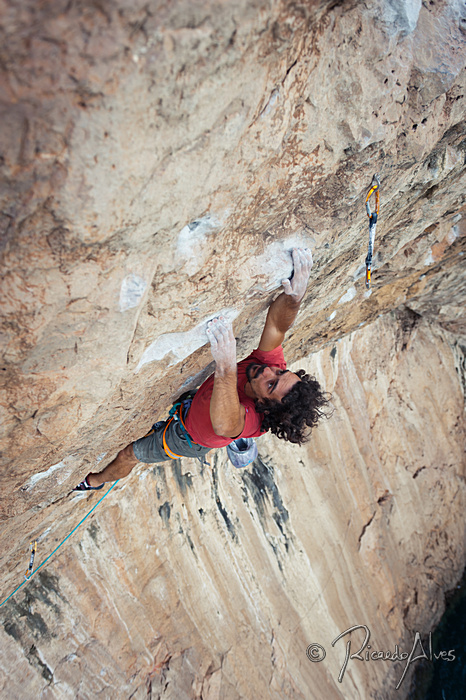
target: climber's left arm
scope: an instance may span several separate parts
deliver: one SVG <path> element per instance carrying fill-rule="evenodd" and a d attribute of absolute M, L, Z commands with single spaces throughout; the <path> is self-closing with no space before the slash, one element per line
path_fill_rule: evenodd
<path fill-rule="evenodd" d="M 273 350 L 282 344 L 287 330 L 293 325 L 302 300 L 305 294 L 313 263 L 311 251 L 307 249 L 296 248 L 292 250 L 293 268 L 292 279 L 282 280 L 283 292 L 274 300 L 269 309 L 265 325 L 258 348 L 262 351 L 269 351 Z"/>
<path fill-rule="evenodd" d="M 210 402 L 210 418 L 214 432 L 219 436 L 235 438 L 239 436 L 244 429 L 245 421 L 245 408 L 240 402 L 237 389 L 237 374 L 236 343 L 231 322 L 221 316 L 209 322 L 207 328 L 207 335 L 210 342 L 212 355 L 215 361 L 214 385 Z"/>

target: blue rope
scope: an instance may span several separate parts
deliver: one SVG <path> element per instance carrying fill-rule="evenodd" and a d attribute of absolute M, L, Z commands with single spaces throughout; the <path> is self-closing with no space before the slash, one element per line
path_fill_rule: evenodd
<path fill-rule="evenodd" d="M 116 480 L 108 490 L 93 507 L 87 514 L 78 524 L 63 540 L 41 564 L 35 569 L 31 572 L 30 576 L 17 587 L 0 605 L 0 607 L 4 605 L 9 599 L 11 597 L 31 579 L 32 577 L 53 555 L 62 545 L 80 526 L 89 516 L 108 494 L 118 482 L 120 480 Z"/>

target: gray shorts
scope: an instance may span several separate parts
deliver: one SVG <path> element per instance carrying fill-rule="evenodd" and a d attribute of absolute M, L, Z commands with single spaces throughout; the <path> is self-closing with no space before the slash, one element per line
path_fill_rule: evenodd
<path fill-rule="evenodd" d="M 134 454 L 139 461 L 145 463 L 154 463 L 166 461 L 172 459 L 165 451 L 163 447 L 163 433 L 167 421 L 163 421 L 156 424 L 152 430 L 144 437 L 134 442 L 133 445 Z M 177 421 L 172 421 L 166 431 L 165 438 L 169 448 L 174 454 L 187 457 L 194 457 L 204 461 L 204 457 L 212 448 L 206 447 L 193 443 L 191 448 L 182 428 Z"/>

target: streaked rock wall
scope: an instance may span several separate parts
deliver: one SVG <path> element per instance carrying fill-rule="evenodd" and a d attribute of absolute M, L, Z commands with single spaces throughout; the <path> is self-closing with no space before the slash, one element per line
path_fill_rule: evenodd
<path fill-rule="evenodd" d="M 182 460 L 147 469 L 141 466 L 129 479 L 120 482 L 92 516 L 43 570 L 2 609 L 2 683 L 9 697 L 94 697 L 227 698 L 379 698 L 406 697 L 410 674 L 395 691 L 407 662 L 350 660 L 340 686 L 337 679 L 345 659 L 347 636 L 331 647 L 334 638 L 356 624 L 370 628 L 372 650 L 411 651 L 416 630 L 424 636 L 443 612 L 443 590 L 453 586 L 465 563 L 464 528 L 465 486 L 461 465 L 464 436 L 462 427 L 463 397 L 452 350 L 443 333 L 406 314 L 387 316 L 298 364 L 316 374 L 333 391 L 334 416 L 319 427 L 305 448 L 285 444 L 268 435 L 258 440 L 259 458 L 249 469 L 237 470 L 227 461 L 225 449 L 210 454 L 211 468 L 201 468 L 196 460 Z M 49 533 L 38 554 L 64 533 L 64 524 L 85 514 L 101 494 L 62 500 L 48 516 Z M 308 645 L 318 643 L 327 651 L 322 663 L 313 663 L 305 656 Z M 351 637 L 354 652 L 362 645 L 365 633 L 359 629 Z"/>

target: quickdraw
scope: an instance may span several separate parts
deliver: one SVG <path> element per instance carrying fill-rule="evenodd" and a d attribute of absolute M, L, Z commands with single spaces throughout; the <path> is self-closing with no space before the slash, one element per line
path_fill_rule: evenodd
<path fill-rule="evenodd" d="M 30 542 L 30 559 L 28 568 L 25 574 L 24 573 L 24 578 L 28 581 L 31 576 L 33 571 L 34 561 L 35 556 L 37 549 L 37 542 L 38 541 L 34 540 Z"/>
<path fill-rule="evenodd" d="M 366 288 L 370 289 L 371 281 L 371 268 L 374 242 L 380 202 L 379 197 L 380 180 L 378 174 L 374 174 L 369 192 L 368 193 L 365 202 L 366 211 L 369 218 L 369 240 L 368 251 L 365 262 L 366 268 Z M 373 193 L 375 193 L 376 206 L 375 211 L 371 213 L 371 210 L 369 201 Z"/>

